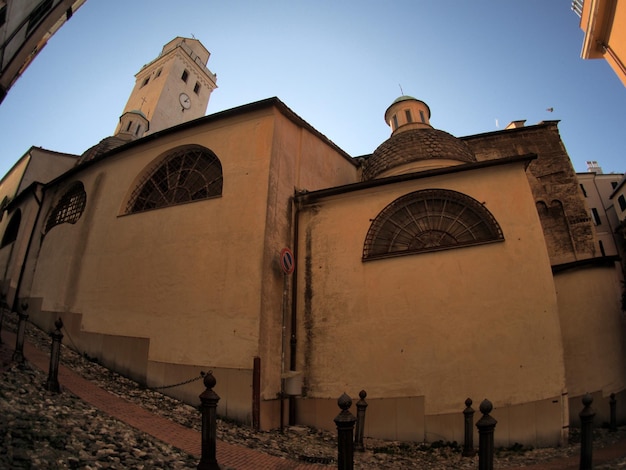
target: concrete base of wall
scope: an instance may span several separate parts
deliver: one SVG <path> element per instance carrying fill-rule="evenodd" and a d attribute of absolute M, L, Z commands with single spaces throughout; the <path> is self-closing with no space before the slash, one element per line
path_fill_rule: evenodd
<path fill-rule="evenodd" d="M 421 442 L 425 440 L 425 416 L 424 397 L 399 397 L 395 398 L 366 399 L 368 406 L 366 412 L 364 434 L 369 437 L 393 440 Z M 334 419 L 341 411 L 337 404 L 337 399 L 307 398 L 298 398 L 297 403 L 297 423 L 331 431 L 336 430 Z M 356 404 L 359 396 L 355 396 L 350 412 L 356 416 Z"/>
<path fill-rule="evenodd" d="M 400 398 L 366 399 L 368 404 L 365 423 L 365 436 L 373 438 L 417 442 L 456 441 L 461 445 L 464 441 L 464 404 L 461 400 L 458 413 L 425 415 L 425 397 L 398 397 Z M 564 437 L 563 422 L 563 402 L 560 396 L 554 398 L 520 405 L 495 407 L 491 414 L 498 422 L 495 430 L 494 439 L 496 445 L 506 447 L 519 443 L 536 447 L 545 447 L 559 445 Z M 297 402 L 297 423 L 333 431 L 336 427 L 333 420 L 339 412 L 336 399 L 300 398 Z M 479 403 L 472 406 L 475 410 L 474 423 L 481 417 Z M 478 433 L 474 425 L 474 444 L 478 446 Z M 350 410 L 356 416 L 356 397 Z"/>
<path fill-rule="evenodd" d="M 591 405 L 596 414 L 593 421 L 594 427 L 608 427 L 610 420 L 610 393 L 606 393 L 599 391 L 592 393 L 593 401 Z M 580 428 L 580 420 L 579 413 L 583 410 L 582 396 L 578 396 L 569 398 L 570 426 Z M 617 425 L 621 426 L 626 424 L 626 389 L 615 394 L 616 404 L 616 417 Z"/>
<path fill-rule="evenodd" d="M 248 425 L 252 425 L 252 379 L 253 373 L 252 369 L 239 369 L 176 364 L 152 361 L 148 361 L 148 377 L 147 386 L 192 405 L 196 406 L 200 404 L 199 396 L 205 389 L 202 379 L 196 380 L 190 383 L 174 387 L 168 387 L 200 376 L 200 372 L 206 372 L 210 369 L 217 382 L 213 389 L 220 397 L 216 413 L 221 417 L 236 421 Z M 169 388 L 159 388 L 164 386 Z"/>
<path fill-rule="evenodd" d="M 60 317 L 63 322 L 63 344 L 90 358 L 108 368 L 145 386 L 156 389 L 160 392 L 194 406 L 198 406 L 200 402 L 199 396 L 205 389 L 200 373 L 211 369 L 217 381 L 214 391 L 221 397 L 217 410 L 219 416 L 245 424 L 252 424 L 252 359 L 250 369 L 240 369 L 212 367 L 204 365 L 186 365 L 153 361 L 149 360 L 149 338 L 104 334 L 82 330 L 82 314 L 67 312 L 49 312 L 41 310 L 41 299 L 28 299 L 30 321 L 46 332 L 55 330 L 54 323 Z M 180 384 L 193 379 L 198 379 L 185 384 Z M 265 421 L 272 421 L 268 415 Z"/>

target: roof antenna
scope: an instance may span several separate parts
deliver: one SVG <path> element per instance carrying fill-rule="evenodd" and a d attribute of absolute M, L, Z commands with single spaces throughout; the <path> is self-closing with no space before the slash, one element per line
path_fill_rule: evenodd
<path fill-rule="evenodd" d="M 401 91 L 401 95 L 405 96 L 404 95 L 404 94 L 401 84 L 399 84 L 399 87 Z"/>

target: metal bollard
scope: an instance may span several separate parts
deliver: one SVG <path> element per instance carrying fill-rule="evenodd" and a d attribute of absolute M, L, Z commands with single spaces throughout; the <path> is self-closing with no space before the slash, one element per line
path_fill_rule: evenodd
<path fill-rule="evenodd" d="M 464 418 L 464 445 L 462 453 L 462 456 L 467 457 L 473 457 L 476 455 L 476 451 L 473 446 L 473 419 L 475 411 L 471 406 L 473 402 L 470 398 L 466 398 L 465 403 L 466 407 L 463 412 Z"/>
<path fill-rule="evenodd" d="M 357 412 L 355 438 L 355 450 L 360 451 L 364 451 L 363 436 L 364 438 L 364 429 L 366 409 L 368 405 L 365 399 L 367 395 L 366 391 L 362 389 L 359 393 L 360 400 L 356 403 Z"/>
<path fill-rule="evenodd" d="M 28 309 L 28 305 L 25 301 L 21 306 L 21 312 L 18 313 L 19 319 L 17 333 L 15 350 L 12 357 L 12 360 L 19 363 L 23 363 L 25 359 L 23 352 L 24 339 L 25 335 L 26 322 L 28 318 L 26 311 Z"/>
<path fill-rule="evenodd" d="M 479 470 L 493 470 L 494 448 L 494 432 L 497 421 L 489 415 L 493 408 L 492 403 L 486 399 L 481 402 L 479 409 L 483 415 L 476 424 L 479 434 Z"/>
<path fill-rule="evenodd" d="M 334 420 L 337 427 L 338 439 L 338 470 L 354 470 L 354 456 L 353 435 L 354 427 L 356 419 L 349 410 L 352 404 L 352 400 L 345 392 L 338 398 L 338 405 L 342 411 L 337 416 Z"/>
<path fill-rule="evenodd" d="M 615 393 L 611 393 L 610 396 L 610 402 L 609 400 L 610 408 L 610 416 L 609 431 L 612 432 L 616 432 L 617 430 L 616 407 L 616 402 Z"/>
<path fill-rule="evenodd" d="M 61 388 L 58 379 L 58 373 L 61 342 L 63 338 L 63 335 L 60 330 L 64 326 L 60 317 L 55 323 L 56 328 L 50 335 L 52 339 L 50 361 L 48 378 L 45 385 L 46 390 L 56 393 L 61 393 Z"/>
<path fill-rule="evenodd" d="M 220 398 L 212 389 L 216 384 L 216 380 L 210 370 L 204 377 L 204 381 L 205 390 L 199 397 L 201 401 L 202 422 L 201 437 L 202 441 L 201 446 L 201 459 L 197 467 L 198 470 L 219 470 L 220 468 L 216 458 L 216 441 L 217 437 L 216 426 L 216 410 L 217 404 Z"/>
<path fill-rule="evenodd" d="M 582 401 L 584 408 L 579 414 L 581 425 L 581 434 L 580 463 L 579 470 L 591 470 L 593 467 L 592 459 L 593 437 L 593 419 L 595 415 L 595 411 L 591 407 L 593 400 L 592 395 L 588 393 L 583 396 Z"/>

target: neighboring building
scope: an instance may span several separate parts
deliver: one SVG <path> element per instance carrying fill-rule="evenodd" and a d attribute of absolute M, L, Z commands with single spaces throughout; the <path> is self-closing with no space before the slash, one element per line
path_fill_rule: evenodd
<path fill-rule="evenodd" d="M 617 232 L 620 222 L 611 196 L 623 178 L 623 174 L 610 174 L 596 173 L 599 167 L 590 167 L 590 171 L 583 173 L 577 173 L 577 177 L 589 211 L 590 217 L 595 226 L 595 230 L 598 238 L 599 248 L 602 255 L 608 256 L 619 255 L 622 259 L 624 256 L 624 249 L 623 245 L 620 241 Z"/>
<path fill-rule="evenodd" d="M 6 207 L 0 231 L 11 239 L 0 251 L 5 274 L 0 287 L 15 310 L 26 301 L 31 321 L 48 330 L 56 319 L 63 318 L 66 336 L 76 348 L 112 368 L 151 386 L 176 385 L 211 368 L 216 378 L 220 414 L 266 429 L 279 426 L 284 415 L 292 422 L 332 429 L 339 395 L 368 391 L 367 436 L 417 441 L 462 440 L 464 400 L 489 398 L 495 406 L 497 444 L 555 445 L 565 437 L 569 425 L 576 422 L 582 394 L 593 393 L 598 422 L 608 419 L 608 396 L 613 392 L 626 401 L 626 358 L 618 257 L 603 255 L 576 176 L 554 121 L 459 138 L 430 126 L 430 109 L 424 102 L 408 96 L 399 97 L 384 113 L 392 135 L 369 155 L 352 158 L 275 97 L 184 122 L 188 109 L 173 100 L 200 79 L 182 80 L 180 66 L 164 67 L 157 79 L 150 64 L 148 86 L 162 79 L 170 88 L 156 87 L 139 106 L 142 86 L 133 91 L 116 133 L 88 150 L 36 194 L 22 191 Z M 197 404 L 198 382 L 168 389 L 173 396 Z M 161 114 L 163 129 L 154 133 L 150 117 Z M 280 258 L 290 247 L 295 263 Z M 626 421 L 626 409 L 618 409 L 620 422 Z M 18 211 L 30 215 L 11 223 Z M 192 49 L 201 45 L 177 37 Z M 187 57 L 173 54 L 182 67 Z M 295 392 L 288 404 L 283 392 Z"/>
<path fill-rule="evenodd" d="M 618 220 L 619 224 L 616 230 L 619 239 L 622 245 L 623 250 L 626 251 L 626 174 L 614 189 L 613 193 L 610 195 L 610 199 L 613 205 L 613 210 L 615 211 L 617 220 Z M 626 264 L 626 261 L 622 261 Z"/>
<path fill-rule="evenodd" d="M 50 38 L 73 14 L 78 8 L 84 4 L 85 0 L 0 0 L 0 104 L 11 87 L 45 45 Z"/>
<path fill-rule="evenodd" d="M 626 4 L 617 0 L 573 0 L 572 9 L 580 18 L 580 27 L 585 33 L 581 54 L 582 59 L 591 59 L 604 58 L 609 64 L 626 87 Z"/>

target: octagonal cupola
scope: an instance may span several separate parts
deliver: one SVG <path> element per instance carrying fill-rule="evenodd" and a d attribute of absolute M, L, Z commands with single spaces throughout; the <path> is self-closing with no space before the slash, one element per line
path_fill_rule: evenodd
<path fill-rule="evenodd" d="M 393 133 L 411 129 L 431 127 L 429 120 L 430 118 L 430 110 L 426 103 L 408 95 L 403 95 L 396 99 L 387 109 L 385 113 L 385 121 L 391 128 Z"/>

